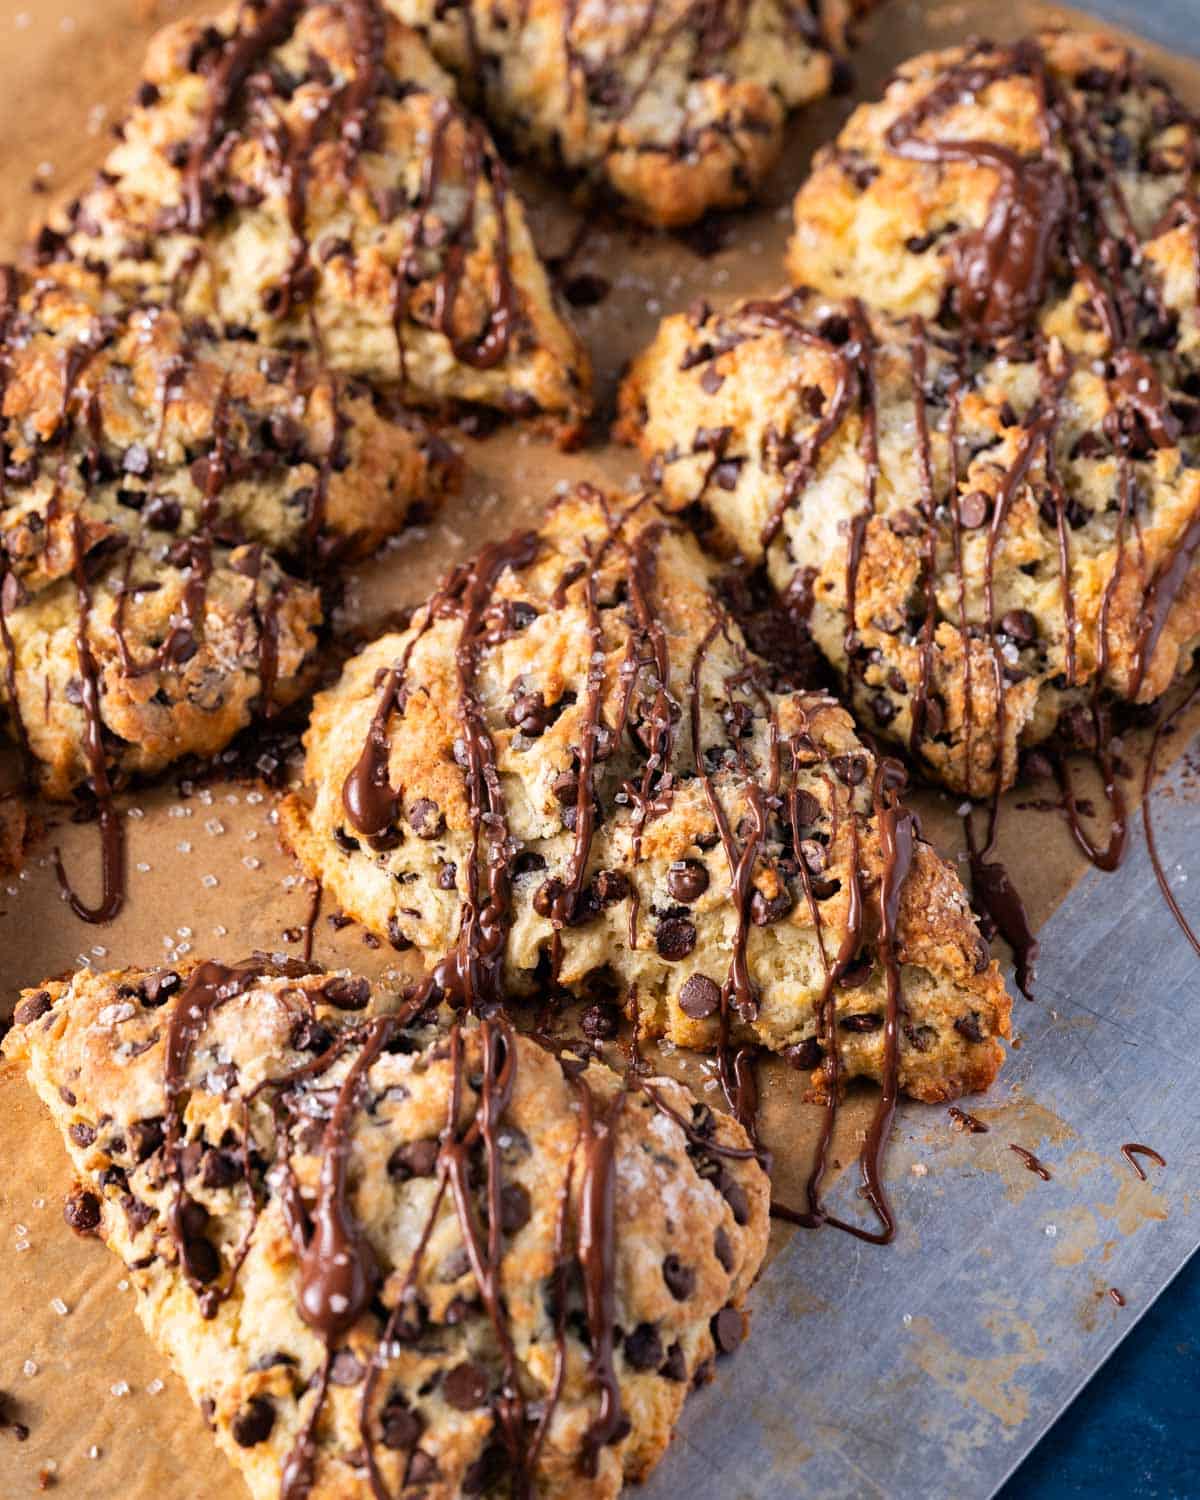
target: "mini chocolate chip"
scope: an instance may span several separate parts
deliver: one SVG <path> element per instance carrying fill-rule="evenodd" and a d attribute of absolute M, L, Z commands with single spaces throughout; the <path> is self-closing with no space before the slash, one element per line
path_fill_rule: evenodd
<path fill-rule="evenodd" d="M 409 808 L 408 819 L 410 825 L 419 838 L 426 840 L 436 839 L 444 832 L 445 822 L 441 810 L 436 803 L 427 798 L 420 798 Z"/>
<path fill-rule="evenodd" d="M 328 1049 L 333 1044 L 333 1033 L 320 1022 L 308 1017 L 301 1017 L 293 1027 L 290 1043 L 294 1050 L 319 1054 Z"/>
<path fill-rule="evenodd" d="M 447 1373 L 442 1382 L 442 1392 L 445 1400 L 452 1406 L 461 1411 L 473 1410 L 485 1404 L 490 1390 L 490 1381 L 486 1371 L 474 1363 L 464 1362 Z"/>
<path fill-rule="evenodd" d="M 860 1013 L 846 1016 L 838 1022 L 842 1030 L 853 1033 L 869 1033 L 881 1029 L 884 1023 L 884 1017 L 877 1013 Z"/>
<path fill-rule="evenodd" d="M 782 888 L 773 898 L 767 898 L 758 888 L 752 892 L 750 904 L 750 914 L 753 924 L 760 927 L 771 925 L 785 916 L 791 911 L 793 904 L 792 898 L 786 888 Z"/>
<path fill-rule="evenodd" d="M 77 1122 L 69 1127 L 68 1133 L 72 1141 L 80 1147 L 85 1149 L 93 1144 L 96 1138 L 96 1129 L 85 1122 Z"/>
<path fill-rule="evenodd" d="M 513 862 L 512 869 L 513 878 L 518 879 L 524 876 L 542 871 L 547 868 L 545 857 L 538 853 L 531 851 L 523 851 L 516 856 Z"/>
<path fill-rule="evenodd" d="M 370 986 L 367 980 L 363 978 L 333 976 L 326 980 L 321 989 L 321 995 L 329 1004 L 340 1010 L 358 1011 L 366 1007 L 370 998 Z"/>
<path fill-rule="evenodd" d="M 749 1202 L 746 1192 L 741 1183 L 727 1171 L 723 1170 L 717 1185 L 730 1207 L 735 1221 L 740 1227 L 744 1227 L 749 1219 Z"/>
<path fill-rule="evenodd" d="M 626 1360 L 634 1370 L 643 1371 L 656 1368 L 662 1363 L 664 1356 L 663 1346 L 656 1325 L 649 1323 L 642 1323 L 626 1336 L 623 1347 Z"/>
<path fill-rule="evenodd" d="M 668 1289 L 676 1300 L 681 1301 L 685 1300 L 694 1292 L 696 1277 L 694 1269 L 684 1264 L 673 1251 L 665 1257 L 662 1263 L 663 1277 Z"/>
<path fill-rule="evenodd" d="M 937 1032 L 932 1026 L 907 1024 L 904 1027 L 904 1034 L 911 1046 L 918 1052 L 925 1053 L 931 1050 L 937 1039 Z"/>
<path fill-rule="evenodd" d="M 686 1381 L 687 1377 L 687 1362 L 681 1345 L 676 1341 L 668 1351 L 664 1362 L 658 1373 L 664 1378 L 679 1383 Z"/>
<path fill-rule="evenodd" d="M 412 948 L 413 944 L 404 932 L 397 916 L 393 913 L 389 915 L 387 922 L 387 933 L 390 944 L 397 952 L 403 952 Z"/>
<path fill-rule="evenodd" d="M 708 364 L 700 377 L 700 384 L 705 393 L 712 395 L 717 393 L 724 384 L 725 376 L 712 364 Z"/>
<path fill-rule="evenodd" d="M 161 1118 L 151 1118 L 131 1124 L 128 1133 L 129 1146 L 135 1161 L 139 1163 L 144 1161 L 163 1145 L 164 1137 L 163 1122 Z"/>
<path fill-rule="evenodd" d="M 242 1176 L 242 1167 L 236 1158 L 228 1152 L 210 1148 L 203 1155 L 201 1169 L 201 1183 L 206 1189 L 215 1190 L 231 1186 Z"/>
<path fill-rule="evenodd" d="M 428 1484 L 438 1477 L 439 1470 L 436 1458 L 424 1450 L 417 1448 L 411 1455 L 404 1481 L 405 1486 Z"/>
<path fill-rule="evenodd" d="M 976 490 L 962 497 L 959 502 L 959 517 L 962 528 L 970 530 L 977 529 L 985 524 L 991 512 L 991 499 L 985 492 Z"/>
<path fill-rule="evenodd" d="M 743 1314 L 737 1309 L 732 1307 L 725 1307 L 713 1317 L 711 1326 L 713 1337 L 719 1353 L 728 1355 L 738 1348 L 745 1336 L 745 1322 Z"/>
<path fill-rule="evenodd" d="M 28 1025 L 45 1015 L 51 1008 L 52 1002 L 48 991 L 42 990 L 26 997 L 16 1006 L 13 1015 L 13 1022 L 17 1025 Z"/>
<path fill-rule="evenodd" d="M 219 1278 L 221 1271 L 221 1259 L 216 1249 L 208 1239 L 201 1237 L 184 1240 L 181 1253 L 185 1270 L 192 1279 L 206 1286 Z"/>
<path fill-rule="evenodd" d="M 669 870 L 666 881 L 668 890 L 673 899 L 684 904 L 691 904 L 704 894 L 710 884 L 710 877 L 706 866 L 698 860 L 688 859 L 674 863 Z"/>
<path fill-rule="evenodd" d="M 863 782 L 867 773 L 867 762 L 865 757 L 859 754 L 844 754 L 831 757 L 829 763 L 836 776 L 847 786 L 857 786 Z"/>
<path fill-rule="evenodd" d="M 178 499 L 168 494 L 154 494 L 141 510 L 142 519 L 148 527 L 155 530 L 174 533 L 179 528 L 182 518 L 182 508 Z"/>
<path fill-rule="evenodd" d="M 403 1396 L 398 1393 L 389 1399 L 380 1414 L 381 1440 L 384 1446 L 394 1450 L 409 1448 L 418 1441 L 424 1429 L 424 1422 L 419 1414 L 409 1408 Z"/>
<path fill-rule="evenodd" d="M 101 1220 L 101 1202 L 96 1194 L 77 1185 L 64 1199 L 64 1219 L 75 1232 L 84 1235 L 95 1234 Z"/>
<path fill-rule="evenodd" d="M 597 1002 L 586 1009 L 582 1015 L 580 1023 L 584 1036 L 593 1041 L 605 1041 L 614 1039 L 619 1032 L 620 1012 L 616 1005 L 608 1002 Z"/>
<path fill-rule="evenodd" d="M 551 790 L 561 805 L 576 804 L 578 795 L 578 776 L 573 771 L 565 771 L 556 776 L 551 785 Z"/>
<path fill-rule="evenodd" d="M 152 82 L 144 79 L 139 85 L 136 94 L 136 103 L 143 108 L 149 108 L 158 102 L 160 95 L 158 87 Z"/>
<path fill-rule="evenodd" d="M 669 917 L 660 922 L 656 930 L 655 942 L 657 951 L 661 957 L 669 961 L 679 961 L 687 957 L 694 949 L 697 938 L 696 928 L 690 920 L 680 917 Z"/>
<path fill-rule="evenodd" d="M 734 1248 L 723 1226 L 717 1226 L 714 1237 L 714 1253 L 718 1261 L 727 1273 L 732 1273 L 736 1260 Z"/>
<path fill-rule="evenodd" d="M 414 1177 L 426 1177 L 432 1175 L 436 1167 L 439 1151 L 439 1143 L 434 1139 L 422 1139 L 397 1146 L 388 1158 L 387 1171 L 395 1180 L 404 1181 Z"/>
<path fill-rule="evenodd" d="M 594 895 L 597 903 L 603 909 L 624 901 L 630 896 L 632 888 L 628 878 L 623 872 L 612 870 L 601 870 L 590 884 L 591 891 Z"/>
<path fill-rule="evenodd" d="M 1016 609 L 1005 612 L 1000 621 L 1000 630 L 1019 646 L 1030 646 L 1037 640 L 1037 624 L 1035 618 L 1028 610 Z"/>
<path fill-rule="evenodd" d="M 816 1068 L 822 1062 L 823 1052 L 821 1046 L 815 1037 L 810 1037 L 785 1049 L 783 1055 L 786 1062 L 795 1069 L 807 1071 Z"/>
<path fill-rule="evenodd" d="M 527 1224 L 531 1216 L 531 1202 L 529 1193 L 523 1184 L 514 1182 L 505 1185 L 502 1189 L 500 1197 L 500 1219 L 503 1232 L 510 1235 L 515 1234 Z"/>
<path fill-rule="evenodd" d="M 954 1029 L 970 1043 L 981 1043 L 984 1039 L 979 1011 L 973 1011 L 956 1019 L 954 1023 Z"/>
<path fill-rule="evenodd" d="M 242 1448 L 253 1447 L 267 1439 L 273 1430 L 275 1419 L 275 1410 L 271 1401 L 259 1396 L 254 1396 L 235 1415 L 231 1423 L 230 1430 L 235 1442 Z"/>
<path fill-rule="evenodd" d="M 822 815 L 822 808 L 820 802 L 814 794 L 802 789 L 796 789 L 793 795 L 793 801 L 797 822 L 804 827 L 812 827 L 818 823 Z"/>
<path fill-rule="evenodd" d="M 352 1386 L 358 1384 L 365 1376 L 365 1368 L 350 1348 L 343 1348 L 335 1354 L 330 1366 L 329 1379 L 332 1384 L 340 1386 Z"/>
<path fill-rule="evenodd" d="M 720 1009 L 721 992 L 716 983 L 704 974 L 693 974 L 685 981 L 679 993 L 679 1008 L 691 1019 L 700 1020 L 708 1018 Z"/>
<path fill-rule="evenodd" d="M 897 716 L 898 708 L 887 695 L 881 693 L 873 697 L 870 705 L 876 722 L 883 726 L 888 724 Z"/>

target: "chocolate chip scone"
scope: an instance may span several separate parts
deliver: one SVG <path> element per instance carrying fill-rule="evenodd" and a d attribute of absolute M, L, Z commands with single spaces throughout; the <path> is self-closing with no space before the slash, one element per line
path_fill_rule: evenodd
<path fill-rule="evenodd" d="M 72 1223 L 97 1229 L 126 1264 L 144 1326 L 174 1364 L 253 1496 L 351 1500 L 372 1495 L 610 1497 L 647 1473 L 665 1450 L 688 1391 L 746 1332 L 741 1303 L 761 1263 L 768 1231 L 768 1182 L 740 1128 L 667 1079 L 626 1087 L 603 1065 L 556 1057 L 494 1019 L 428 1042 L 398 1014 L 344 1016 L 347 1007 L 386 1004 L 362 979 L 208 963 L 177 971 L 87 972 L 24 994 L 4 1050 L 22 1063 L 60 1128 L 81 1182 L 68 1206 Z"/>
<path fill-rule="evenodd" d="M 302 570 L 371 553 L 414 514 L 421 518 L 436 508 L 458 475 L 454 452 L 416 416 L 374 399 L 362 383 L 335 376 L 301 356 L 214 338 L 208 328 L 161 306 L 115 309 L 98 279 L 71 265 L 29 275 L 0 267 L 0 384 L 5 471 L 0 496 L 0 563 L 32 592 L 72 571 L 77 518 L 88 565 L 127 546 L 154 548 L 204 530 L 227 545 L 258 541 Z"/>
<path fill-rule="evenodd" d="M 26 597 L 14 575 L 6 576 L 0 596 L 0 707 L 16 740 L 28 754 L 39 791 L 62 800 L 87 781 L 100 802 L 132 775 L 154 773 L 185 754 L 215 754 L 256 715 L 266 716 L 292 702 L 311 685 L 321 606 L 316 588 L 291 577 L 257 544 L 227 549 L 198 537 L 172 544 L 161 557 L 145 549 L 129 549 L 93 574 L 82 561 L 69 577 Z"/>
<path fill-rule="evenodd" d="M 1014 781 L 1020 749 L 1061 731 L 1067 741 L 1087 741 L 1096 691 L 1142 702 L 1157 698 L 1187 665 L 1200 630 L 1200 588 L 1191 566 L 1200 536 L 1200 410 L 1185 375 L 1168 360 L 1121 349 L 1098 361 L 1074 355 L 1057 337 L 973 358 L 931 325 L 866 313 L 862 305 L 801 292 L 714 312 L 704 306 L 666 321 L 623 385 L 620 430 L 640 448 L 671 507 L 702 506 L 744 558 L 766 565 L 771 583 L 841 674 L 861 723 L 904 744 L 926 771 L 953 788 L 979 797 Z"/>
<path fill-rule="evenodd" d="M 939 1099 L 988 1084 L 997 1073 L 1010 1005 L 955 874 L 921 838 L 894 798 L 894 762 L 879 765 L 856 737 L 848 714 L 824 694 L 775 692 L 714 593 L 713 570 L 691 537 L 644 498 L 615 500 L 585 489 L 553 506 L 543 529 L 492 546 L 450 576 L 406 632 L 381 638 L 349 663 L 339 683 L 314 701 L 303 791 L 284 802 L 280 826 L 306 867 L 348 912 L 401 948 L 415 945 L 435 963 L 434 984 L 452 1004 L 484 1005 L 502 990 L 537 992 L 550 980 L 587 995 L 615 981 L 644 1031 L 700 1048 L 759 1041 L 804 1065 L 894 1081 L 918 1098 Z"/>
<path fill-rule="evenodd" d="M 898 68 L 882 100 L 857 108 L 835 142 L 819 154 L 813 172 L 797 194 L 788 266 L 794 281 L 833 296 L 858 296 L 892 312 L 918 315 L 986 341 L 1028 331 L 1040 320 L 1073 347 L 1089 351 L 1126 342 L 1163 347 L 1170 341 L 1174 318 L 1164 305 L 1157 254 L 1162 237 L 1183 225 L 1188 242 L 1195 236 L 1196 126 L 1188 110 L 1131 50 L 1100 34 L 1049 31 L 1004 47 L 982 42 L 913 57 Z"/>
<path fill-rule="evenodd" d="M 559 307 L 504 166 L 482 126 L 455 103 L 453 84 L 417 37 L 374 0 L 337 5 L 304 0 L 270 0 L 269 4 L 231 7 L 212 24 L 187 21 L 168 26 L 151 44 L 139 96 L 96 183 L 39 237 L 43 260 L 66 254 L 103 272 L 111 285 L 131 297 L 169 302 L 186 318 L 207 319 L 225 332 L 276 346 L 306 346 L 338 372 L 392 383 L 413 400 L 482 402 L 524 416 L 541 414 L 568 433 L 587 411 L 590 375 L 585 351 Z"/>
<path fill-rule="evenodd" d="M 465 92 L 476 91 L 485 112 L 527 152 L 601 182 L 641 218 L 665 228 L 689 224 L 710 208 L 729 208 L 745 203 L 779 156 L 788 112 L 829 92 L 853 13 L 868 7 L 837 0 L 798 5 L 775 0 L 637 0 L 617 5 L 559 0 L 477 0 L 451 6 L 431 0 L 388 0 L 389 8 L 427 35 L 436 57 L 460 77 Z"/>

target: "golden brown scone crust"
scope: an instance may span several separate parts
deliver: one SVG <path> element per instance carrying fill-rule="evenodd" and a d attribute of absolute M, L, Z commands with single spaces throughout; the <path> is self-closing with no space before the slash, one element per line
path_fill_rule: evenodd
<path fill-rule="evenodd" d="M 1061 730 L 1077 742 L 1091 721 L 1086 706 L 1097 678 L 1116 696 L 1152 701 L 1188 666 L 1200 629 L 1200 589 L 1190 567 L 1200 529 L 1200 413 L 1178 364 L 1164 353 L 1092 361 L 1052 336 L 1039 347 L 963 360 L 938 332 L 801 291 L 779 299 L 670 317 L 630 372 L 622 391 L 620 431 L 639 446 L 670 507 L 703 506 L 742 555 L 766 564 L 773 586 L 804 612 L 818 645 L 847 681 L 851 702 L 864 725 L 914 748 L 925 770 L 954 789 L 981 796 L 1015 779 L 1019 749 Z M 878 474 L 872 513 L 868 499 L 870 405 L 860 396 L 864 376 L 872 387 Z M 854 582 L 853 662 L 847 654 L 849 579 L 859 517 L 866 517 Z M 848 366 L 861 380 L 840 407 L 839 394 Z M 919 435 L 922 414 L 928 434 L 928 490 Z M 926 697 L 923 731 L 913 740 L 914 709 Z M 1043 414 L 1054 412 L 1048 443 L 1036 437 Z M 957 432 L 957 487 L 951 479 L 951 430 Z M 990 575 L 996 652 L 992 648 L 986 587 Z M 993 543 L 992 524 L 1003 496 L 1008 504 Z M 1119 500 L 1128 482 L 1130 504 L 1122 525 Z M 1187 574 L 1172 594 L 1173 567 Z M 997 662 L 1005 701 L 997 706 Z"/>
<path fill-rule="evenodd" d="M 535 991 L 558 949 L 558 978 L 575 990 L 615 978 L 644 1029 L 689 1046 L 712 1047 L 718 1038 L 715 997 L 730 969 L 738 920 L 731 868 L 693 751 L 691 673 L 697 671 L 699 750 L 739 853 L 746 845 L 754 798 L 769 781 L 773 724 L 782 768 L 748 895 L 746 953 L 758 1010 L 731 1028 L 812 1068 L 821 1057 L 816 1012 L 825 981 L 820 942 L 832 963 L 848 923 L 856 845 L 865 918 L 850 983 L 835 989 L 842 1070 L 879 1078 L 884 1068 L 885 966 L 878 952 L 880 841 L 873 808 L 874 759 L 857 739 L 848 714 L 825 695 L 774 692 L 714 596 L 712 570 L 692 538 L 645 499 L 631 502 L 582 491 L 552 507 L 529 564 L 500 574 L 483 620 L 476 691 L 495 752 L 513 882 L 504 974 L 513 991 Z M 429 620 L 419 611 L 409 632 L 378 640 L 350 662 L 336 686 L 317 697 L 308 736 L 304 790 L 283 804 L 280 826 L 304 864 L 344 909 L 379 933 L 437 960 L 458 941 L 472 866 L 472 829 L 456 651 L 463 626 L 451 583 Z M 1001 1063 L 1010 1005 L 955 874 L 920 841 L 900 902 L 898 946 L 906 1011 L 900 1046 L 899 1082 L 917 1098 L 942 1099 L 989 1084 Z M 359 761 L 392 668 L 410 648 L 402 707 L 384 720 L 388 781 L 398 800 L 393 823 L 374 841 L 358 833 L 342 799 L 347 777 Z M 571 921 L 548 902 L 576 873 L 581 745 L 589 728 L 589 669 L 598 694 L 600 759 L 592 769 L 597 817 Z M 811 909 L 793 847 L 789 794 L 794 786 L 802 854 L 815 892 Z M 665 699 L 658 697 L 660 651 L 670 655 Z M 589 579 L 595 583 L 596 631 L 589 624 Z M 646 769 L 651 746 L 664 779 Z M 648 806 L 639 845 L 637 806 Z M 654 728 L 670 720 L 670 743 Z"/>
<path fill-rule="evenodd" d="M 281 1204 L 289 1178 L 311 1211 L 329 1155 L 326 1127 L 341 1085 L 371 1036 L 362 1019 L 395 1002 L 352 977 L 271 973 L 254 980 L 220 971 L 248 987 L 211 1011 L 185 1067 L 180 1145 L 189 1269 L 207 1265 L 205 1288 L 232 1289 L 207 1320 L 167 1223 L 177 1196 L 165 1082 L 169 1021 L 194 967 L 162 971 L 82 972 L 23 995 L 5 1051 L 21 1063 L 55 1119 L 109 1246 L 126 1264 L 144 1326 L 175 1366 L 256 1500 L 276 1500 L 282 1469 L 315 1405 L 326 1343 L 299 1315 L 300 1267 Z M 595 1062 L 572 1084 L 556 1057 L 504 1027 L 514 1077 L 495 1131 L 503 1233 L 497 1280 L 526 1410 L 535 1421 L 555 1383 L 557 1266 L 565 1265 L 564 1376 L 535 1471 L 536 1496 L 607 1500 L 651 1468 L 664 1451 L 692 1380 L 706 1375 L 714 1356 L 713 1319 L 741 1302 L 761 1263 L 767 1239 L 769 1184 L 735 1121 L 709 1110 L 673 1081 L 655 1080 L 651 1086 L 688 1132 L 639 1088 L 623 1097 L 618 1076 Z M 371 1493 L 359 1416 L 367 1371 L 390 1313 L 408 1287 L 406 1327 L 384 1351 L 370 1406 L 371 1451 L 390 1492 L 444 1499 L 507 1491 L 494 1403 L 503 1370 L 497 1332 L 484 1306 L 451 1190 L 438 1194 L 456 1077 L 460 1133 L 479 1117 L 483 1057 L 479 1028 L 427 1044 L 404 1032 L 369 1065 L 349 1117 L 346 1205 L 377 1263 L 377 1297 L 330 1346 L 332 1376 L 316 1428 L 311 1500 L 365 1500 Z M 585 1436 L 599 1410 L 576 1252 L 583 1196 L 595 1184 L 583 1111 L 585 1091 L 595 1120 L 612 1128 L 614 1372 L 628 1431 L 598 1450 L 595 1474 L 584 1473 Z M 468 1209 L 485 1213 L 488 1153 L 469 1152 Z M 349 1032 L 349 1043 L 329 1067 L 316 1064 L 322 1048 Z M 307 1065 L 314 1072 L 281 1090 L 266 1083 Z M 243 1151 L 261 1207 L 252 1210 Z M 335 1008 L 349 999 L 362 1009 L 350 1017 Z"/>
<path fill-rule="evenodd" d="M 82 520 L 83 554 L 91 561 L 130 545 L 154 550 L 205 528 L 226 543 L 257 542 L 304 569 L 371 553 L 414 514 L 422 518 L 437 508 L 459 473 L 454 452 L 417 416 L 374 401 L 362 384 L 317 368 L 305 357 L 214 338 L 206 325 L 159 306 L 120 308 L 98 278 L 73 265 L 56 265 L 34 274 L 0 270 L 0 321 L 3 325 L 3 440 L 8 461 L 0 507 L 0 552 L 5 566 L 30 593 L 71 573 L 77 516 Z"/>
<path fill-rule="evenodd" d="M 352 5 L 230 7 L 211 25 L 186 20 L 166 27 L 150 44 L 143 85 L 99 180 L 38 243 L 46 258 L 65 252 L 103 270 L 112 286 L 134 296 L 170 302 L 182 312 L 274 346 L 308 346 L 339 373 L 396 383 L 410 400 L 482 402 L 524 416 L 543 414 L 564 432 L 573 431 L 589 406 L 590 372 L 585 351 L 559 307 L 507 174 L 484 129 L 454 103 L 453 86 L 419 38 L 370 0 Z M 244 43 L 231 40 L 241 11 L 244 36 L 262 24 L 267 45 L 251 48 L 248 69 L 231 68 Z M 231 100 L 221 109 L 222 82 L 232 79 Z"/>
<path fill-rule="evenodd" d="M 615 4 L 594 0 L 473 0 L 451 8 L 428 0 L 388 0 L 390 9 L 426 35 L 438 60 L 460 77 L 465 96 L 477 93 L 482 109 L 526 151 L 602 183 L 642 219 L 667 228 L 687 225 L 712 208 L 733 208 L 746 202 L 778 157 L 788 112 L 827 93 L 834 76 L 834 55 L 845 47 L 852 6 L 841 0 L 799 6 L 777 0 L 644 0 Z"/>
<path fill-rule="evenodd" d="M 62 800 L 95 774 L 88 747 L 92 724 L 79 649 L 81 615 L 96 687 L 101 746 L 110 780 L 118 785 L 130 775 L 154 773 L 187 754 L 214 755 L 252 720 L 291 704 L 312 686 L 321 603 L 317 588 L 288 576 L 258 543 L 229 549 L 192 539 L 162 551 L 130 550 L 104 565 L 87 586 L 87 606 L 82 612 L 77 584 L 69 577 L 25 597 L 7 580 L 0 653 L 0 702 L 10 733 L 31 752 L 38 789 L 46 796 Z"/>

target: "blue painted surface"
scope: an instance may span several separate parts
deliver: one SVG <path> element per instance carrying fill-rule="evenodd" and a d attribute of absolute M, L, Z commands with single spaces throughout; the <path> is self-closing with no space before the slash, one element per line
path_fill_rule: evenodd
<path fill-rule="evenodd" d="M 1200 1258 L 1198 1254 L 1159 1298 L 1132 1333 L 1001 1490 L 996 1500 L 1065 1500 L 1085 1496 L 1092 1500 L 1192 1500 L 1200 1496 Z"/>

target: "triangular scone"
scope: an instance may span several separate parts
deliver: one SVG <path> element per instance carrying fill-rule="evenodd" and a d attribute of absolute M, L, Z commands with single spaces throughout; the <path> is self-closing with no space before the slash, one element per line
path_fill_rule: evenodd
<path fill-rule="evenodd" d="M 96 1225 L 126 1266 L 144 1326 L 178 1371 L 255 1499 L 367 1500 L 374 1494 L 450 1497 L 510 1493 L 575 1500 L 608 1500 L 651 1469 L 666 1447 L 690 1385 L 745 1336 L 740 1304 L 762 1261 L 768 1230 L 769 1184 L 740 1128 L 667 1079 L 625 1089 L 613 1071 L 546 1052 L 498 1019 L 455 1029 L 431 1043 L 404 1029 L 364 980 L 253 964 L 77 975 L 24 994 L 4 1051 L 22 1063 L 60 1128 L 82 1184 L 72 1201 L 74 1223 Z"/>
<path fill-rule="evenodd" d="M 154 773 L 187 754 L 212 755 L 222 748 L 255 717 L 267 717 L 295 700 L 312 685 L 321 605 L 317 588 L 287 575 L 260 545 L 222 548 L 194 538 L 176 544 L 159 557 L 144 548 L 130 549 L 79 584 L 70 576 L 25 598 L 11 575 L 5 580 L 0 639 L 0 707 L 11 733 L 32 758 L 31 773 L 43 795 L 63 800 L 86 781 L 103 805 L 108 799 L 98 782 L 98 767 L 113 790 L 134 774 Z"/>
<path fill-rule="evenodd" d="M 524 417 L 542 413 L 563 431 L 574 430 L 589 406 L 590 372 L 585 351 L 560 309 L 504 166 L 484 128 L 455 104 L 453 86 L 416 34 L 400 25 L 377 0 L 341 5 L 274 0 L 265 6 L 232 6 L 211 25 L 187 20 L 167 27 L 151 44 L 140 92 L 97 182 L 38 243 L 44 256 L 68 253 L 97 269 L 125 293 L 171 303 L 187 317 L 207 318 L 228 332 L 278 346 L 302 345 L 341 373 L 394 383 L 412 400 L 481 402 Z"/>
<path fill-rule="evenodd" d="M 1200 408 L 1185 366 L 1169 354 L 1119 351 L 1109 362 L 1075 358 L 1058 340 L 971 358 L 931 327 L 867 314 L 861 304 L 796 294 L 670 317 L 634 365 L 622 389 L 620 430 L 640 448 L 670 507 L 703 506 L 739 554 L 766 567 L 772 584 L 842 675 L 860 723 L 905 745 L 927 772 L 957 791 L 980 797 L 1015 780 L 1020 749 L 1055 735 L 1070 745 L 1096 743 L 1091 706 L 1097 690 L 1143 703 L 1156 699 L 1189 664 L 1200 629 L 1200 578 L 1192 561 L 1200 541 Z"/>
<path fill-rule="evenodd" d="M 372 552 L 414 514 L 423 518 L 436 508 L 458 475 L 454 453 L 417 415 L 379 407 L 362 384 L 334 375 L 300 354 L 262 351 L 247 343 L 215 340 L 207 327 L 162 307 L 120 308 L 92 274 L 64 264 L 30 275 L 0 266 L 0 436 L 7 463 L 0 498 L 0 563 L 29 593 L 72 573 L 77 531 L 88 568 L 129 546 L 160 552 L 202 530 L 227 545 L 258 543 L 303 571 Z"/>
<path fill-rule="evenodd" d="M 1163 349 L 1173 344 L 1171 316 L 1163 304 L 1157 249 L 1171 231 L 1192 249 L 1197 186 L 1196 128 L 1190 112 L 1132 51 L 1108 36 L 1064 30 L 999 45 L 983 41 L 919 55 L 899 65 L 882 99 L 859 106 L 834 142 L 822 150 L 796 198 L 788 267 L 793 281 L 832 296 L 856 296 L 894 313 L 915 314 L 983 341 L 1026 333 L 1054 308 L 1047 327 L 1074 348 L 1095 355 L 1118 341 Z"/>
<path fill-rule="evenodd" d="M 1001 1064 L 1010 1004 L 955 872 L 919 836 L 895 801 L 895 763 L 880 765 L 857 738 L 847 712 L 821 693 L 776 693 L 714 593 L 714 572 L 689 534 L 643 499 L 609 498 L 586 488 L 552 506 L 542 530 L 492 545 L 449 577 L 407 631 L 372 643 L 314 703 L 303 790 L 283 804 L 281 828 L 303 863 L 345 910 L 402 948 L 415 944 L 437 966 L 437 981 L 453 1004 L 487 1004 L 501 980 L 515 991 L 538 992 L 550 978 L 579 991 L 614 980 L 644 1029 L 692 1046 L 755 1040 L 815 1067 L 835 1037 L 843 1074 L 890 1078 L 916 1097 L 936 1100 L 989 1084 Z M 881 929 L 885 907 L 894 907 L 890 942 Z"/>
<path fill-rule="evenodd" d="M 392 11 L 427 35 L 437 58 L 460 77 L 465 98 L 479 95 L 482 109 L 523 148 L 550 162 L 601 181 L 643 219 L 666 228 L 688 224 L 710 209 L 744 204 L 780 155 L 788 112 L 829 92 L 852 13 L 867 7 L 838 0 L 799 5 L 783 0 L 665 0 L 584 0 L 471 0 L 451 6 L 432 0 L 385 0 Z"/>

